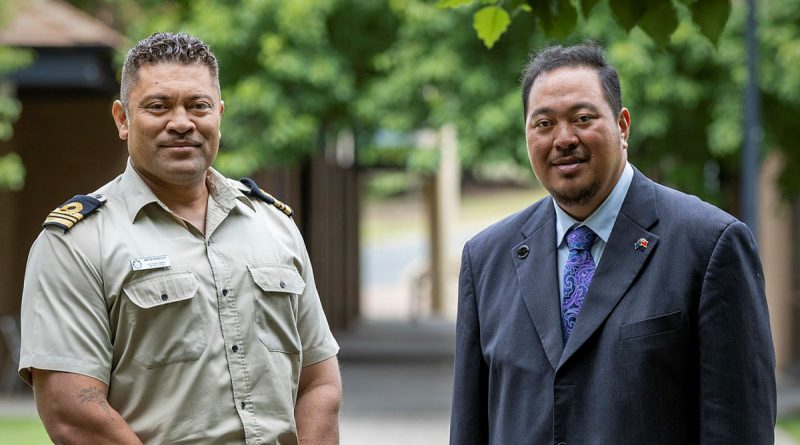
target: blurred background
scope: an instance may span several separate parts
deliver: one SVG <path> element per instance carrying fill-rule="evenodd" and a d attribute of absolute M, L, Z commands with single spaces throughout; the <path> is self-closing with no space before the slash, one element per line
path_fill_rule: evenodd
<path fill-rule="evenodd" d="M 127 156 L 110 115 L 125 51 L 138 40 L 160 30 L 191 32 L 210 44 L 219 59 L 222 94 L 226 104 L 221 152 L 214 167 L 235 178 L 248 176 L 296 210 L 295 220 L 304 234 L 327 315 L 342 348 L 340 355 L 344 384 L 341 430 L 343 444 L 446 444 L 450 404 L 457 277 L 462 244 L 479 230 L 545 196 L 530 169 L 525 146 L 518 76 L 531 51 L 556 42 L 575 43 L 590 38 L 602 43 L 621 76 L 624 103 L 632 112 L 629 160 L 656 181 L 702 197 L 746 221 L 757 236 L 763 260 L 779 373 L 779 440 L 789 444 L 800 437 L 800 173 L 800 0 L 439 0 L 0 0 L 0 231 L 0 443 L 16 444 L 49 443 L 36 417 L 30 391 L 17 377 L 20 295 L 27 252 L 46 214 L 72 195 L 91 192 L 121 172 Z"/>

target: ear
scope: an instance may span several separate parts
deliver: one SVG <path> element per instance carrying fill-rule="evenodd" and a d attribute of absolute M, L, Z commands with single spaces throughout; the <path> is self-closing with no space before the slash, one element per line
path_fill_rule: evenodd
<path fill-rule="evenodd" d="M 630 133 L 630 117 L 629 110 L 623 107 L 620 112 L 618 118 L 618 124 L 620 132 L 620 136 L 623 148 L 628 148 L 628 140 Z"/>
<path fill-rule="evenodd" d="M 119 137 L 123 140 L 127 140 L 128 134 L 128 117 L 124 106 L 119 100 L 115 100 L 112 107 L 112 115 L 118 130 Z"/>
<path fill-rule="evenodd" d="M 224 114 L 225 106 L 224 100 L 220 100 L 220 118 Z M 221 126 L 220 124 L 219 135 L 220 139 L 222 137 Z"/>

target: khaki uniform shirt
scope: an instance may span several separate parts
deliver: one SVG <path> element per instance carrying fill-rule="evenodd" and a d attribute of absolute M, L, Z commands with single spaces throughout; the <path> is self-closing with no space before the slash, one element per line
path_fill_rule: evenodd
<path fill-rule="evenodd" d="M 339 351 L 322 311 L 304 241 L 292 220 L 273 206 L 241 192 L 248 188 L 211 170 L 207 182 L 210 190 L 205 235 L 171 212 L 149 189 L 129 164 L 124 173 L 97 191 L 107 198 L 106 204 L 66 231 L 49 227 L 41 233 L 30 251 L 23 292 L 20 376 L 31 383 L 30 367 L 89 375 L 109 385 L 108 400 L 145 443 L 296 444 L 294 410 L 301 367 L 330 358 Z"/>

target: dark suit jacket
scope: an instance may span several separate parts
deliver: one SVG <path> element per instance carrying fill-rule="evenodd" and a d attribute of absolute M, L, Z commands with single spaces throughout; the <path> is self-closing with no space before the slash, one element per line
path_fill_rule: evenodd
<path fill-rule="evenodd" d="M 745 225 L 724 212 L 695 198 L 656 184 L 636 171 L 593 279 L 575 327 L 566 345 L 562 341 L 555 235 L 555 212 L 549 197 L 497 223 L 471 239 L 464 248 L 460 275 L 454 386 L 450 443 L 454 445 L 632 444 L 655 445 L 719 444 L 772 445 L 776 410 L 774 360 L 762 271 L 755 241 Z M 634 248 L 640 237 L 649 241 L 647 248 Z M 519 247 L 528 246 L 530 254 L 523 256 Z"/>

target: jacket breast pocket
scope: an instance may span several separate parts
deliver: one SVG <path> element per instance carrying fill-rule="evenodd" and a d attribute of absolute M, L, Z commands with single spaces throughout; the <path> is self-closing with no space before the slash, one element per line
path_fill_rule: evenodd
<path fill-rule="evenodd" d="M 297 325 L 297 315 L 298 299 L 305 289 L 305 282 L 299 272 L 294 267 L 283 265 L 270 264 L 266 265 L 247 266 L 256 289 L 255 302 L 255 319 L 259 338 L 269 351 L 296 354 L 301 351 L 301 343 Z"/>
<path fill-rule="evenodd" d="M 123 286 L 123 291 L 132 304 L 127 305 L 127 314 L 133 331 L 131 337 L 131 348 L 134 352 L 134 360 L 146 367 L 151 368 L 178 362 L 195 361 L 202 355 L 207 346 L 207 325 L 201 301 L 197 296 L 199 282 L 192 272 L 170 272 L 164 273 L 154 273 L 133 281 Z"/>
<path fill-rule="evenodd" d="M 624 341 L 657 334 L 664 333 L 678 329 L 681 324 L 681 310 L 635 322 L 620 325 L 620 341 Z"/>

